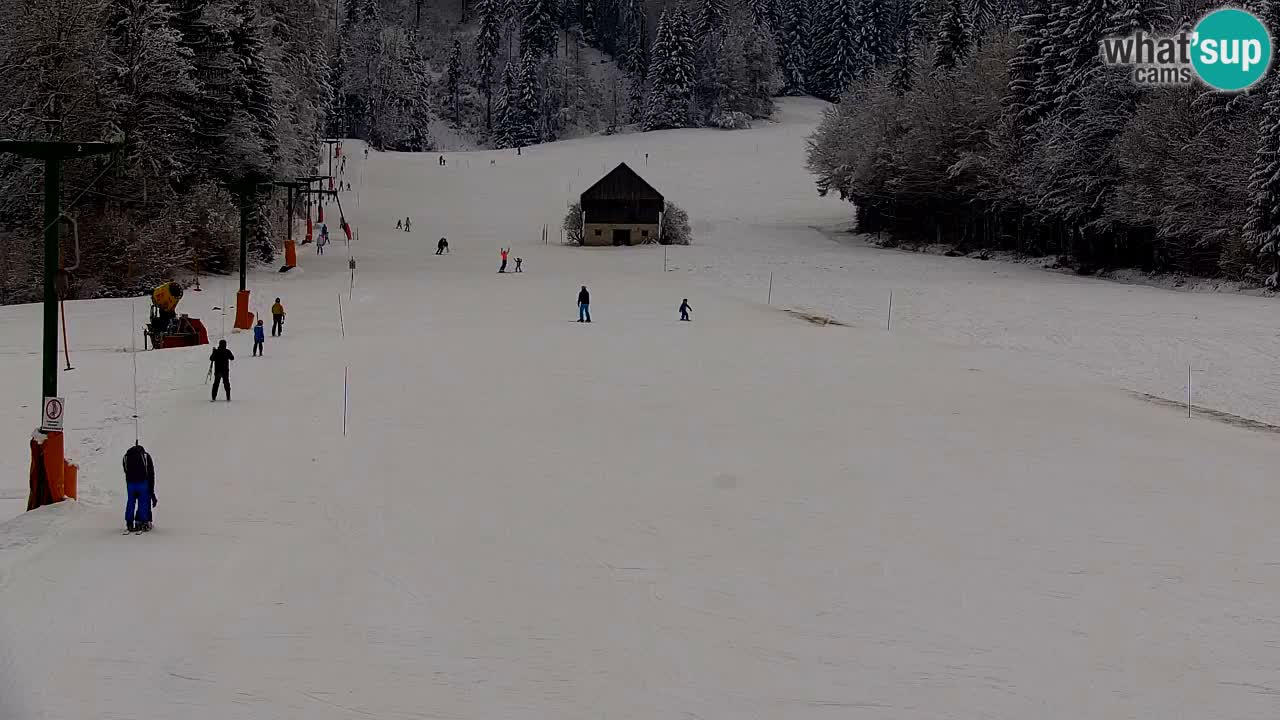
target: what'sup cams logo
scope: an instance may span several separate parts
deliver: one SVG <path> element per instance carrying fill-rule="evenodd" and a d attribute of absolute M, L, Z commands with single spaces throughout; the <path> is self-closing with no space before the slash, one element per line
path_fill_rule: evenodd
<path fill-rule="evenodd" d="M 1168 36 L 1155 36 L 1140 31 L 1130 36 L 1104 38 L 1100 43 L 1100 56 L 1105 65 L 1131 67 L 1134 83 L 1150 86 L 1191 85 L 1198 79 L 1213 89 L 1229 92 L 1246 90 L 1259 82 L 1269 70 L 1272 63 L 1272 38 L 1266 26 L 1252 13 L 1238 8 L 1223 8 L 1209 13 L 1190 31 Z"/>

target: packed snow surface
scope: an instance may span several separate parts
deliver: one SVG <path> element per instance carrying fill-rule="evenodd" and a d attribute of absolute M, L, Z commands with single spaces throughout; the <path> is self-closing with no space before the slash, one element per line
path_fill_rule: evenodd
<path fill-rule="evenodd" d="M 82 498 L 0 523 L 0 719 L 237 718 L 643 719 L 1276 718 L 1280 711 L 1278 434 L 1143 399 L 1134 392 L 1185 402 L 1188 363 L 1195 405 L 1267 422 L 1280 420 L 1273 299 L 1185 294 L 1053 275 L 1021 267 L 874 250 L 819 232 L 848 220 L 848 205 L 816 195 L 801 163 L 820 105 L 788 100 L 778 123 L 743 132 L 683 131 L 580 140 L 511 152 L 411 156 L 363 152 L 351 142 L 344 207 L 360 234 L 353 290 L 345 242 L 302 254 L 299 271 L 252 273 L 253 308 L 261 313 L 280 295 L 289 314 L 285 333 L 258 359 L 215 307 L 233 300 L 234 279 L 209 279 L 181 305 L 233 348 L 233 402 L 208 403 L 207 348 L 129 353 L 146 299 L 68 304 L 73 371 L 59 373 L 68 406 L 68 453 L 82 463 Z M 697 245 L 662 247 L 575 249 L 556 244 L 566 201 L 622 160 L 691 213 Z M 16 515 L 26 492 L 26 440 L 39 415 L 39 308 L 0 308 L 0 383 L 10 411 L 1 419 L 0 510 Z M 158 467 L 156 531 L 122 537 L 120 456 L 132 441 L 134 358 L 142 436 Z M 500 245 L 526 260 L 524 274 L 496 274 Z M 581 284 L 593 291 L 592 325 L 573 323 Z M 684 297 L 694 307 L 692 324 L 676 321 Z M 438 237 L 449 237 L 452 254 L 434 255 Z M 402 216 L 414 218 L 412 234 L 393 229 Z"/>

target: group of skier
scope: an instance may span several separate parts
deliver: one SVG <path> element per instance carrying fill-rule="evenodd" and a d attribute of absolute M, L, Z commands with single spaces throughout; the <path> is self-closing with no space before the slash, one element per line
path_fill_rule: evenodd
<path fill-rule="evenodd" d="M 231 389 L 229 377 L 230 364 L 235 358 L 225 339 L 219 341 L 218 347 L 211 353 L 209 374 L 213 379 L 211 402 L 215 402 L 220 384 L 224 390 L 226 401 L 230 401 Z M 285 312 L 281 299 L 277 297 L 271 309 L 273 322 L 271 330 L 271 337 L 282 336 Z M 253 329 L 253 356 L 263 356 L 265 347 L 265 332 L 263 320 L 259 319 Z"/>
<path fill-rule="evenodd" d="M 500 248 L 501 264 L 497 272 L 501 274 L 506 273 L 506 269 L 508 264 L 508 258 L 510 251 L 510 247 Z M 514 272 L 519 273 L 523 272 L 522 266 L 523 262 L 522 258 L 517 257 Z"/>

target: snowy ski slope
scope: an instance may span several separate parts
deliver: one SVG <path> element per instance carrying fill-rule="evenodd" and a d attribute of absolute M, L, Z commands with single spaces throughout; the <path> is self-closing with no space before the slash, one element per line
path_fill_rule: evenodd
<path fill-rule="evenodd" d="M 0 523 L 0 719 L 500 718 L 531 719 L 949 718 L 1275 718 L 1280 711 L 1275 461 L 1280 437 L 1141 400 L 1127 390 L 1181 398 L 1188 360 L 1197 368 L 1197 402 L 1243 416 L 1276 420 L 1274 300 L 1184 294 L 1062 277 L 1023 268 L 842 246 L 816 230 L 848 219 L 844 203 L 816 197 L 801 162 L 819 104 L 788 100 L 780 123 L 745 132 L 687 131 L 579 140 L 510 153 L 409 156 L 352 152 L 347 179 L 361 180 L 360 196 L 343 199 L 359 232 L 357 285 L 350 291 L 345 245 L 302 254 L 300 271 L 252 275 L 253 305 L 261 313 L 278 294 L 290 313 L 285 336 L 251 359 L 248 334 L 232 334 L 234 403 L 208 403 L 206 348 L 138 354 L 143 439 L 158 465 L 156 531 L 123 538 L 118 458 L 132 440 L 130 304 L 145 318 L 145 300 L 70 303 L 73 372 L 63 373 L 70 453 L 83 463 L 84 499 Z M 661 247 L 573 249 L 554 244 L 566 200 L 622 159 L 688 210 L 700 232 L 697 246 L 670 249 L 664 274 Z M 25 497 L 24 441 L 36 420 L 39 308 L 0 308 L 0 386 L 11 410 L 0 421 L 11 451 L 0 458 L 0 498 Z M 219 334 L 233 278 L 210 280 L 181 306 Z M 593 325 L 572 323 L 580 284 L 593 289 Z M 526 260 L 524 275 L 495 274 L 502 244 Z M 343 374 L 350 375 L 349 433 L 342 433 Z M 816 325 L 782 308 L 832 317 L 846 325 Z M 895 289 L 894 329 L 883 329 L 888 290 Z M 682 297 L 694 306 L 694 323 L 675 321 Z M 402 216 L 413 216 L 413 234 L 393 230 Z M 538 245 L 543 222 L 552 225 L 552 245 Z M 433 255 L 442 234 L 454 252 Z M 763 303 L 772 271 L 774 308 Z"/>

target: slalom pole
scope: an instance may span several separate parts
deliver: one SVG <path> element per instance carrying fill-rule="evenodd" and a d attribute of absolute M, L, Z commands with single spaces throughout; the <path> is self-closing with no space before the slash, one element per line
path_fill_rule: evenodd
<path fill-rule="evenodd" d="M 1192 416 L 1192 368 L 1190 363 L 1188 369 L 1187 398 L 1187 416 L 1189 420 Z"/>
<path fill-rule="evenodd" d="M 345 328 L 343 316 L 343 311 L 340 291 L 338 294 L 338 302 L 340 321 L 340 329 L 342 338 L 345 339 Z"/>
<path fill-rule="evenodd" d="M 889 297 L 888 312 L 886 324 L 886 328 L 887 332 L 890 328 L 891 324 L 892 309 L 893 303 L 893 293 L 892 288 L 889 292 Z"/>
<path fill-rule="evenodd" d="M 347 435 L 347 429 L 349 409 L 349 365 L 344 368 L 344 388 L 343 411 L 343 432 L 345 438 Z"/>
<path fill-rule="evenodd" d="M 769 284 L 767 304 L 771 306 L 771 297 L 773 281 L 773 274 L 774 273 L 770 272 L 769 280 Z"/>

